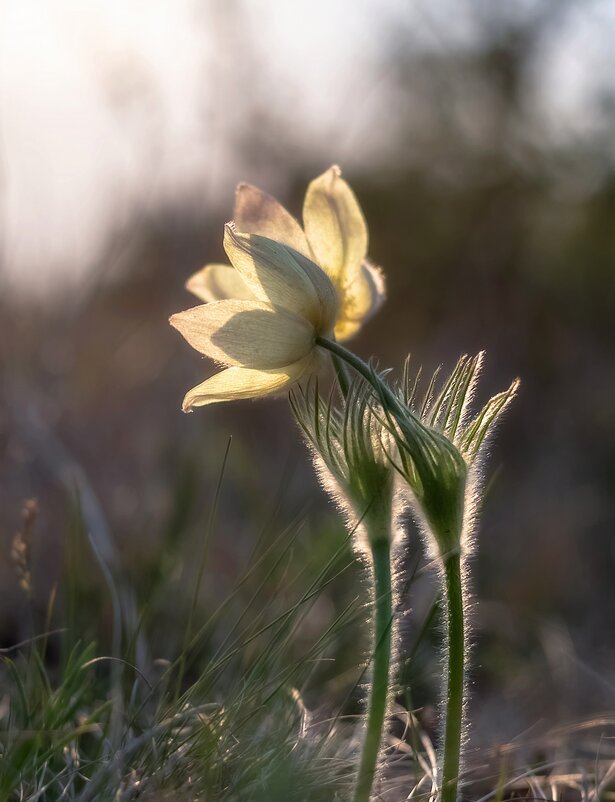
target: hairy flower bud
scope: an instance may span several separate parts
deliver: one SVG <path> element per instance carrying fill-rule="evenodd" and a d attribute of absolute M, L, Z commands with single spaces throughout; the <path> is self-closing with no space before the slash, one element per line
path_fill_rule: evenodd
<path fill-rule="evenodd" d="M 394 420 L 388 415 L 389 430 L 397 446 L 396 466 L 411 490 L 415 505 L 436 542 L 440 557 L 458 551 L 469 526 L 479 473 L 478 469 L 484 453 L 485 444 L 502 414 L 516 393 L 519 383 L 516 379 L 506 391 L 492 397 L 475 417 L 468 419 L 469 406 L 474 394 L 483 358 L 483 352 L 474 357 L 462 357 L 438 393 L 434 393 L 439 373 L 435 373 L 422 400 L 417 399 L 418 377 L 410 382 L 407 361 L 403 381 L 397 392 L 400 405 L 408 411 L 406 418 L 398 415 Z"/>
<path fill-rule="evenodd" d="M 331 397 L 325 401 L 320 394 L 316 382 L 292 392 L 291 403 L 294 414 L 315 456 L 322 484 L 348 516 L 351 528 L 365 535 L 370 545 L 382 540 L 389 540 L 392 520 L 395 471 L 387 455 L 383 438 L 388 441 L 389 435 L 380 422 L 381 415 L 374 412 L 375 399 L 372 388 L 362 379 L 356 379 L 351 385 L 346 398 L 337 406 Z"/>

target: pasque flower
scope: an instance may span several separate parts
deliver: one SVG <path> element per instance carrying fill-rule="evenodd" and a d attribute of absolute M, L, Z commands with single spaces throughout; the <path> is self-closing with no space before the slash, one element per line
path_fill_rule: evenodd
<path fill-rule="evenodd" d="M 334 166 L 308 184 L 303 207 L 303 226 L 274 198 L 257 188 L 247 184 L 239 184 L 236 193 L 233 218 L 238 231 L 265 236 L 290 247 L 319 265 L 329 277 L 338 294 L 338 308 L 334 331 L 337 341 L 344 341 L 353 336 L 361 326 L 380 306 L 384 298 L 384 282 L 380 270 L 367 261 L 368 231 L 361 209 L 354 194 L 342 176 L 338 167 Z M 188 280 L 186 287 L 205 303 L 228 298 L 246 300 L 254 298 L 251 289 L 232 266 L 224 264 L 208 264 Z"/>
<path fill-rule="evenodd" d="M 356 546 L 363 551 L 377 541 L 385 540 L 390 547 L 395 468 L 387 451 L 393 446 L 393 439 L 380 423 L 383 411 L 374 409 L 375 401 L 373 388 L 360 376 L 351 381 L 346 397 L 340 402 L 331 394 L 323 397 L 319 390 L 317 380 L 291 391 L 290 402 L 296 419 L 312 452 L 317 473 L 323 487 L 347 516 L 349 528 L 356 534 Z"/>
<path fill-rule="evenodd" d="M 417 395 L 418 378 L 411 379 L 407 361 L 404 379 L 397 393 L 400 402 L 411 414 L 407 419 L 408 425 L 397 424 L 389 428 L 397 443 L 396 466 L 404 478 L 430 534 L 438 557 L 442 559 L 467 547 L 472 524 L 474 502 L 481 477 L 481 469 L 485 454 L 485 446 L 517 391 L 520 382 L 516 379 L 508 389 L 492 397 L 475 416 L 470 416 L 469 411 L 477 385 L 484 356 L 482 352 L 473 357 L 462 356 L 441 389 L 436 393 L 438 372 L 434 376 L 423 399 Z M 422 431 L 416 427 L 415 420 L 421 421 Z"/>
<path fill-rule="evenodd" d="M 238 232 L 231 223 L 225 227 L 224 246 L 234 271 L 232 280 L 238 287 L 232 298 L 213 301 L 173 315 L 169 321 L 195 349 L 227 368 L 191 389 L 186 395 L 183 404 L 184 412 L 194 407 L 224 401 L 256 397 L 283 391 L 304 376 L 316 371 L 322 354 L 316 345 L 316 337 L 331 337 L 336 320 L 338 301 L 333 285 L 325 273 L 307 257 L 290 246 L 259 235 Z"/>
<path fill-rule="evenodd" d="M 491 398 L 474 417 L 469 416 L 469 408 L 476 388 L 483 356 L 481 352 L 473 358 L 462 357 L 440 391 L 434 395 L 435 375 L 423 400 L 417 398 L 417 379 L 410 381 L 408 370 L 398 393 L 399 403 L 411 413 L 405 420 L 401 415 L 393 422 L 389 417 L 389 429 L 397 443 L 396 466 L 410 490 L 414 508 L 422 522 L 425 538 L 441 574 L 445 609 L 444 628 L 446 635 L 446 677 L 443 692 L 444 721 L 440 755 L 440 802 L 457 802 L 464 732 L 465 666 L 469 628 L 468 613 L 467 563 L 472 544 L 472 531 L 479 494 L 481 464 L 484 458 L 485 444 L 518 390 L 518 379 L 506 390 Z M 423 432 L 413 422 L 418 419 L 422 422 Z"/>
<path fill-rule="evenodd" d="M 373 661 L 365 727 L 353 798 L 354 802 L 369 802 L 382 754 L 383 732 L 391 696 L 391 650 L 394 614 L 391 552 L 396 543 L 393 533 L 398 499 L 406 498 L 413 508 L 440 573 L 443 595 L 446 667 L 443 686 L 443 728 L 437 776 L 440 802 L 457 802 L 464 732 L 465 666 L 468 635 L 468 592 L 466 578 L 485 442 L 516 392 L 517 383 L 491 399 L 475 417 L 468 416 L 482 357 L 462 358 L 437 394 L 435 376 L 421 401 L 417 395 L 418 378 L 412 381 L 407 368 L 401 387 L 390 387 L 383 375 L 340 343 L 354 335 L 383 300 L 383 282 L 379 271 L 366 261 L 369 234 L 357 200 L 335 166 L 310 183 L 304 200 L 303 228 L 276 200 L 252 186 L 241 184 L 237 191 L 233 222 L 225 227 L 224 246 L 231 265 L 209 264 L 193 276 L 186 285 L 204 304 L 172 316 L 170 321 L 193 347 L 225 368 L 189 391 L 184 399 L 183 410 L 218 402 L 276 394 L 317 372 L 325 356 L 332 358 L 340 393 L 326 401 L 318 393 L 317 380 L 291 394 L 293 410 L 313 451 L 322 482 L 347 515 L 373 582 Z"/>
<path fill-rule="evenodd" d="M 338 401 L 333 394 L 324 399 L 319 392 L 317 381 L 291 391 L 290 398 L 292 409 L 310 447 L 321 483 L 347 516 L 349 530 L 353 533 L 355 545 L 361 553 L 373 587 L 372 603 L 373 619 L 371 678 L 358 772 L 352 802 L 369 802 L 382 755 L 383 731 L 392 697 L 390 686 L 391 648 L 393 637 L 393 589 L 391 565 L 396 513 L 394 506 L 395 486 L 395 469 L 387 451 L 392 444 L 387 429 L 381 425 L 382 411 L 377 405 L 373 387 L 359 375 L 349 385 L 346 393 Z"/>

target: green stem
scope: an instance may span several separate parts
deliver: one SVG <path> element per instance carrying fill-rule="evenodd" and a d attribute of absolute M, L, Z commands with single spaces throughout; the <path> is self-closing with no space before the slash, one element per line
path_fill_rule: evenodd
<path fill-rule="evenodd" d="M 390 407 L 394 415 L 400 409 L 400 402 L 390 389 L 367 364 L 353 353 L 335 341 L 320 337 L 316 337 L 316 344 L 325 349 L 330 351 L 333 356 L 338 358 L 348 364 L 368 381 L 380 393 Z"/>
<path fill-rule="evenodd" d="M 462 512 L 466 473 L 465 462 L 453 444 L 443 435 L 427 427 L 409 411 L 371 367 L 354 354 L 335 342 L 318 337 L 315 343 L 342 359 L 368 381 L 379 395 L 382 403 L 395 418 L 405 438 L 407 447 L 422 483 L 422 496 L 419 500 L 428 520 L 438 528 L 436 540 L 441 549 L 443 541 L 457 547 L 460 537 L 451 537 L 463 516 Z M 448 555 L 444 558 L 448 637 L 448 661 L 446 699 L 446 716 L 442 766 L 442 789 L 441 802 L 456 802 L 461 750 L 464 689 L 465 629 L 460 553 L 446 550 Z M 358 796 L 355 802 L 369 798 Z"/>
<path fill-rule="evenodd" d="M 371 547 L 373 563 L 374 595 L 374 642 L 373 669 L 368 708 L 367 722 L 353 802 L 369 802 L 372 787 L 377 768 L 382 740 L 382 732 L 386 716 L 389 693 L 389 677 L 391 646 L 392 604 L 391 572 L 389 538 L 372 541 Z"/>
<path fill-rule="evenodd" d="M 352 352 L 340 345 L 335 341 L 317 336 L 315 341 L 317 345 L 327 350 L 351 367 L 364 378 L 374 389 L 379 397 L 382 404 L 395 419 L 404 434 L 408 433 L 407 442 L 411 455 L 419 470 L 424 469 L 431 472 L 431 466 L 429 462 L 425 462 L 426 457 L 424 445 L 419 444 L 417 435 L 424 440 L 433 440 L 437 433 L 429 429 L 408 409 L 404 405 L 387 384 L 371 367 Z M 454 452 L 452 456 L 461 458 L 454 446 L 445 437 L 439 436 L 439 447 Z"/>
<path fill-rule="evenodd" d="M 331 357 L 341 393 L 344 399 L 347 398 L 349 390 L 349 379 L 345 364 L 339 357 L 332 353 Z"/>
<path fill-rule="evenodd" d="M 464 609 L 460 554 L 456 552 L 444 558 L 444 577 L 447 614 L 448 656 L 446 696 L 446 714 L 443 753 L 441 802 L 456 802 L 459 776 L 463 718 L 465 642 L 465 632 Z"/>

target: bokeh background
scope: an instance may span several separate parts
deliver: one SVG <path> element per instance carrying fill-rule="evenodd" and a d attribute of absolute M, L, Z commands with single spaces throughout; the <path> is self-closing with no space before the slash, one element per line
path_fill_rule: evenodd
<path fill-rule="evenodd" d="M 38 497 L 40 509 L 32 539 L 33 605 L 43 611 L 54 586 L 62 587 L 72 499 L 78 494 L 90 536 L 108 564 L 147 595 L 171 551 L 182 556 L 167 576 L 161 616 L 182 608 L 230 434 L 233 438 L 202 593 L 202 605 L 229 592 L 263 525 L 279 532 L 304 508 L 308 518 L 297 542 L 298 560 L 342 544 L 344 529 L 317 485 L 284 400 L 244 403 L 181 415 L 181 396 L 210 369 L 167 325 L 168 315 L 193 304 L 182 283 L 204 262 L 222 260 L 222 225 L 231 215 L 234 185 L 241 179 L 260 185 L 298 215 L 307 181 L 338 162 L 359 198 L 370 226 L 370 255 L 387 272 L 388 302 L 354 342 L 358 353 L 399 369 L 408 351 L 428 371 L 485 347 L 488 355 L 481 391 L 485 398 L 520 375 L 523 387 L 491 450 L 490 483 L 475 562 L 476 636 L 472 711 L 475 742 L 493 743 L 613 708 L 615 701 L 615 62 L 615 3 L 611 0 L 413 0 L 292 0 L 148 1 L 4 0 L 0 38 L 0 535 L 0 645 L 9 645 L 28 633 L 29 618 L 10 551 L 24 499 Z M 359 574 L 347 571 L 316 607 L 309 624 L 316 633 L 355 590 Z M 433 589 L 427 572 L 413 587 L 408 629 L 419 628 Z M 417 705 L 433 702 L 439 668 L 426 660 L 416 669 Z M 341 666 L 358 665 L 362 648 L 351 634 L 339 646 Z M 78 568 L 85 584 L 105 585 L 94 560 L 84 557 Z M 96 624 L 104 634 L 111 613 L 102 605 Z"/>

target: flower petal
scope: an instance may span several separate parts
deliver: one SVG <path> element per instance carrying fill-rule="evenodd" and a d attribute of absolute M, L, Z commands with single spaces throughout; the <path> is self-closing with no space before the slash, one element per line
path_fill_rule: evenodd
<path fill-rule="evenodd" d="M 313 282 L 313 277 L 307 273 L 304 264 L 308 259 L 293 249 L 283 244 L 259 235 L 238 233 L 233 225 L 227 224 L 225 228 L 224 247 L 232 263 L 256 298 L 291 311 L 306 318 L 316 326 L 320 325 L 321 311 L 321 300 Z M 320 271 L 323 283 L 327 281 L 326 276 Z M 315 264 L 313 272 L 318 273 L 318 268 Z"/>
<path fill-rule="evenodd" d="M 314 324 L 318 333 L 326 335 L 332 331 L 338 312 L 339 305 L 338 294 L 327 274 L 316 264 L 298 252 L 294 252 L 294 257 L 305 272 L 312 284 L 319 301 L 319 312 L 318 319 Z"/>
<path fill-rule="evenodd" d="M 233 217 L 239 231 L 249 234 L 256 234 L 270 238 L 289 246 L 309 258 L 312 256 L 305 234 L 297 220 L 274 198 L 256 187 L 249 184 L 242 183 L 238 185 L 235 196 L 235 201 Z"/>
<path fill-rule="evenodd" d="M 378 311 L 386 298 L 386 286 L 384 274 L 380 267 L 375 265 L 366 259 L 362 265 L 362 272 L 370 285 L 371 297 L 371 303 L 368 315 L 369 318 Z"/>
<path fill-rule="evenodd" d="M 303 358 L 313 350 L 315 333 L 310 323 L 303 318 L 285 310 L 276 309 L 265 303 L 255 301 L 221 300 L 198 306 L 172 316 L 169 321 L 184 337 L 194 349 L 224 365 L 245 366 L 262 370 L 277 369 Z"/>
<path fill-rule="evenodd" d="M 381 306 L 385 297 L 385 289 L 384 278 L 381 270 L 366 260 L 362 264 L 360 274 L 353 284 L 349 285 L 343 293 L 342 307 L 341 312 L 336 322 L 334 332 L 336 339 L 340 342 L 346 341 L 356 334 L 364 322 L 370 318 Z"/>
<path fill-rule="evenodd" d="M 335 324 L 334 333 L 335 339 L 339 342 L 343 342 L 350 339 L 360 330 L 362 323 L 361 321 L 356 321 L 345 319 L 338 319 Z"/>
<path fill-rule="evenodd" d="M 316 260 L 327 273 L 336 286 L 342 290 L 356 280 L 362 263 L 366 256 L 368 244 L 368 231 L 361 209 L 354 194 L 347 183 L 341 177 L 341 170 L 334 166 L 310 183 L 305 196 L 303 214 L 305 231 Z"/>
<path fill-rule="evenodd" d="M 315 371 L 319 365 L 317 356 L 311 354 L 302 359 L 277 370 L 257 370 L 239 367 L 231 367 L 215 375 L 188 391 L 182 405 L 183 412 L 189 412 L 193 407 L 228 401 L 267 396 L 284 391 L 308 373 Z"/>
<path fill-rule="evenodd" d="M 238 272 L 228 264 L 208 264 L 189 278 L 185 285 L 187 289 L 204 302 L 208 302 L 230 298 L 242 300 L 255 298 L 241 278 Z"/>

